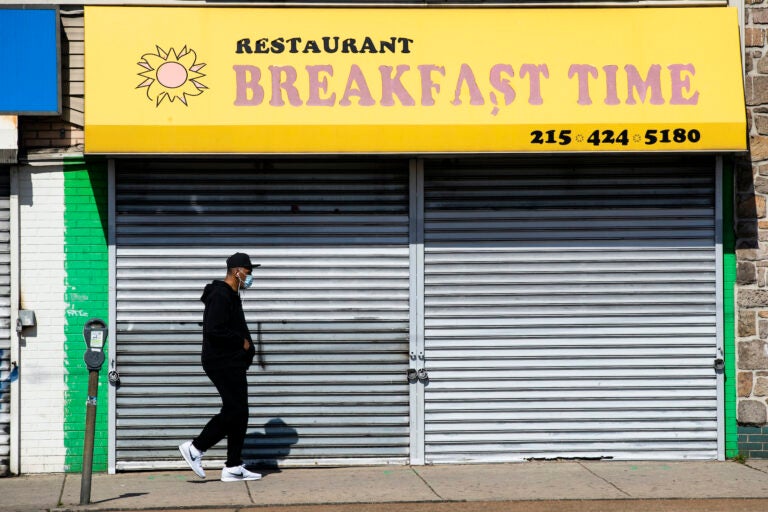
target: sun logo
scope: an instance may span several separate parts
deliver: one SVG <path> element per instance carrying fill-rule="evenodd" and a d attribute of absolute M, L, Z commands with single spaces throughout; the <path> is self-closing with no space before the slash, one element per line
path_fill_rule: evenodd
<path fill-rule="evenodd" d="M 146 70 L 137 74 L 146 79 L 135 88 L 147 88 L 147 97 L 151 100 L 156 102 L 156 108 L 167 97 L 171 103 L 178 98 L 186 107 L 187 103 L 186 97 L 200 95 L 206 87 L 197 80 L 206 75 L 198 72 L 207 64 L 201 63 L 196 63 L 196 53 L 184 46 L 178 55 L 172 47 L 168 52 L 157 46 L 157 53 L 149 53 L 142 55 L 142 60 L 137 64 Z"/>

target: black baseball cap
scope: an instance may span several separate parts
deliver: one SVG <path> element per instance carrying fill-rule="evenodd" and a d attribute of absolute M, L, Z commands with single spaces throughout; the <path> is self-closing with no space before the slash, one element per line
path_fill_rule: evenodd
<path fill-rule="evenodd" d="M 237 252 L 232 255 L 226 260 L 227 268 L 244 268 L 248 270 L 252 270 L 255 267 L 261 266 L 258 264 L 253 265 L 249 256 L 245 253 Z"/>

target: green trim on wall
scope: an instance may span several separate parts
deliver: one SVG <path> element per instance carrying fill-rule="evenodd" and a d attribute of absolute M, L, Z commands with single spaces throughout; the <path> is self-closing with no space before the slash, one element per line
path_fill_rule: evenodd
<path fill-rule="evenodd" d="M 88 379 L 88 371 L 83 360 L 85 345 L 83 337 L 83 326 L 89 319 L 100 318 L 106 322 L 108 318 L 107 171 L 106 161 L 81 158 L 65 159 L 63 168 L 64 184 L 64 250 L 66 319 L 65 324 L 65 382 L 66 386 L 64 430 L 64 438 L 66 451 L 65 466 L 67 472 L 82 472 L 82 463 Z M 105 471 L 107 467 L 108 431 L 107 408 L 108 386 L 106 363 L 100 372 L 99 381 L 93 467 L 93 471 Z M 107 352 L 112 341 L 108 339 Z"/>
<path fill-rule="evenodd" d="M 737 268 L 735 251 L 734 206 L 734 174 L 732 161 L 724 158 L 722 196 L 723 220 L 723 259 L 722 263 L 723 277 L 723 315 L 725 374 L 724 390 L 725 420 L 725 458 L 732 458 L 738 455 L 738 430 L 736 415 L 737 390 L 736 385 L 735 342 L 736 326 L 735 295 L 736 273 Z"/>

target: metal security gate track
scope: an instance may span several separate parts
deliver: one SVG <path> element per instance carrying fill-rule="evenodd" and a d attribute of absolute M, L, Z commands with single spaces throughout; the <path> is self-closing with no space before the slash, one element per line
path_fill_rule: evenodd
<path fill-rule="evenodd" d="M 7 473 L 10 468 L 10 430 L 11 422 L 10 399 L 10 374 L 12 370 L 10 356 L 11 341 L 10 336 L 10 311 L 11 307 L 10 290 L 11 283 L 10 256 L 10 170 L 6 167 L 0 167 L 0 475 Z"/>

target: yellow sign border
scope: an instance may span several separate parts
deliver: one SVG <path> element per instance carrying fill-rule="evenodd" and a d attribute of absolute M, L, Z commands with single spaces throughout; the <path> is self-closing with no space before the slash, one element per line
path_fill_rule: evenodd
<path fill-rule="evenodd" d="M 440 10 L 421 8 L 331 8 L 130 7 L 86 6 L 86 152 L 94 154 L 179 154 L 460 153 L 745 151 L 748 143 L 735 8 L 649 8 L 561 9 L 455 8 Z M 360 74 L 373 74 L 384 65 L 393 76 L 400 65 L 414 73 L 419 62 L 442 62 L 459 71 L 453 107 L 443 90 L 443 103 L 429 109 L 398 104 L 402 97 L 392 93 L 392 106 L 383 106 L 384 91 L 372 88 L 371 96 L 382 97 L 381 103 L 364 110 L 359 103 L 346 108 L 334 107 L 309 107 L 305 96 L 297 105 L 268 105 L 268 76 L 260 77 L 265 99 L 256 106 L 238 106 L 235 97 L 257 94 L 233 68 L 245 66 L 283 70 L 272 74 L 272 100 L 288 101 L 290 84 L 282 89 L 275 85 L 287 68 L 300 71 L 323 62 L 359 71 L 357 83 L 347 77 L 345 93 L 360 103 Z M 408 20 L 410 28 L 430 18 L 447 24 L 413 32 L 414 42 L 397 56 L 368 54 L 319 56 L 304 52 L 235 54 L 235 43 L 242 34 L 256 34 L 237 49 L 255 50 L 258 35 L 266 34 L 263 49 L 280 34 L 300 34 L 321 14 L 341 27 L 362 26 L 361 33 L 400 34 L 385 27 L 394 20 Z M 550 62 L 537 105 L 532 80 L 523 91 L 525 69 L 511 64 L 497 74 L 491 94 L 471 81 L 488 79 L 465 62 L 476 54 L 482 70 L 530 39 L 541 47 L 520 52 L 533 62 Z M 497 50 L 482 45 L 462 51 L 460 46 L 433 49 L 459 29 L 466 38 L 484 40 L 483 27 L 498 17 L 516 25 Z M 573 27 L 591 35 L 574 43 L 584 54 L 540 37 L 543 20 L 554 35 Z M 167 61 L 185 68 L 187 81 L 177 88 L 163 85 L 159 71 Z M 314 75 L 314 91 L 319 100 L 330 101 L 329 72 Z M 489 98 L 498 106 L 512 82 L 518 90 L 509 110 L 490 109 Z M 620 22 L 636 29 L 633 36 L 610 47 L 608 39 L 627 29 L 607 27 Z M 169 41 L 186 41 L 185 27 L 206 33 L 193 45 L 171 47 Z M 583 100 L 581 85 L 597 87 L 613 73 L 615 83 Z M 163 38 L 164 19 L 172 13 L 179 23 Z M 469 107 L 473 92 L 484 95 L 482 109 Z M 657 81 L 661 103 L 653 104 L 656 92 L 650 75 L 663 74 Z M 628 89 L 621 105 L 609 105 L 610 96 L 618 99 Z M 688 46 L 681 50 L 666 47 L 685 40 Z M 658 46 L 648 47 L 653 37 L 666 38 Z M 231 26 L 221 22 L 243 18 L 242 24 Z M 210 30 L 211 26 L 228 26 L 228 31 Z M 680 104 L 673 105 L 669 95 L 677 95 Z M 631 72 L 639 84 L 629 85 Z M 426 93 L 435 95 L 439 88 L 431 87 Z M 395 87 L 403 84 L 387 77 Z"/>
<path fill-rule="evenodd" d="M 581 134 L 581 141 L 562 145 L 557 137 L 562 128 L 543 127 L 543 142 L 531 143 L 535 137 L 527 126 L 476 126 L 468 128 L 461 126 L 253 126 L 157 126 L 138 128 L 134 126 L 111 126 L 85 127 L 85 139 L 118 141 L 103 148 L 90 146 L 89 153 L 155 153 L 157 146 L 172 147 L 174 153 L 245 153 L 255 139 L 264 147 L 258 153 L 288 154 L 301 153 L 441 153 L 528 152 L 554 152 L 588 152 L 592 151 L 611 152 L 642 151 L 669 152 L 702 150 L 701 140 L 691 141 L 690 131 L 711 128 L 707 133 L 717 133 L 717 143 L 707 145 L 706 151 L 738 152 L 746 149 L 746 138 L 743 124 L 682 124 L 676 125 L 658 125 L 653 129 L 638 125 L 613 130 L 600 125 L 580 125 L 570 132 Z M 209 141 L 210 152 L 201 148 L 199 141 L 204 138 Z M 621 131 L 626 129 L 629 141 L 625 144 L 621 139 Z M 686 136 L 675 139 L 675 130 L 684 131 Z M 655 130 L 655 138 L 646 138 L 650 130 Z M 548 143 L 548 131 L 554 132 L 554 138 Z"/>

